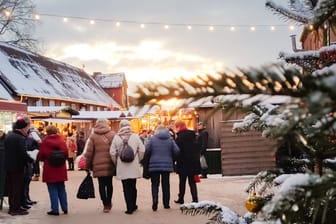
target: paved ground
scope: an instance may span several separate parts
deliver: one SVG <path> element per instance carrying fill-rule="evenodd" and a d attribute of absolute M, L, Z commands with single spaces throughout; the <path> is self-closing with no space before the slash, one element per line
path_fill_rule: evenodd
<path fill-rule="evenodd" d="M 102 213 L 102 204 L 100 203 L 96 178 L 94 181 L 96 188 L 96 199 L 81 200 L 76 198 L 76 192 L 81 180 L 85 177 L 85 172 L 81 171 L 72 171 L 67 174 L 69 174 L 69 181 L 65 182 L 68 195 L 69 211 L 69 215 L 61 215 L 57 217 L 52 217 L 45 214 L 50 210 L 49 200 L 46 185 L 40 181 L 31 183 L 31 198 L 39 202 L 30 209 L 30 214 L 25 216 L 11 216 L 7 214 L 8 209 L 7 198 L 5 198 L 4 208 L 0 212 L 0 223 L 13 224 L 40 224 L 44 223 L 49 224 L 92 224 L 96 223 L 102 224 L 109 223 L 121 224 L 125 223 L 144 224 L 166 224 L 170 223 L 179 224 L 185 224 L 189 223 L 198 224 L 203 224 L 207 222 L 208 217 L 204 216 L 193 216 L 181 214 L 178 205 L 173 202 L 177 195 L 178 183 L 177 175 L 171 174 L 171 210 L 163 209 L 163 205 L 159 203 L 159 208 L 157 212 L 152 212 L 151 205 L 150 180 L 139 179 L 137 183 L 138 193 L 138 202 L 139 210 L 131 215 L 124 214 L 125 208 L 121 184 L 119 180 L 113 179 L 114 192 L 112 201 L 113 205 L 112 209 L 110 213 Z M 217 202 L 230 208 L 240 214 L 244 214 L 246 211 L 244 204 L 247 195 L 244 190 L 250 181 L 252 177 L 221 177 L 217 175 L 210 175 L 208 179 L 202 179 L 198 185 L 199 197 L 199 201 L 206 200 Z M 188 186 L 185 201 L 190 203 L 191 199 Z"/>

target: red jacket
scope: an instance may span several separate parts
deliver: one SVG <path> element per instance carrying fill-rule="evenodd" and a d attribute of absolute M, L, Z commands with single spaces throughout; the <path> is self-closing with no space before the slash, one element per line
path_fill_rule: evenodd
<path fill-rule="evenodd" d="M 62 151 L 68 156 L 68 150 L 65 142 L 61 137 L 61 136 L 57 134 L 53 134 L 51 135 L 47 135 L 43 140 L 40 146 L 39 153 L 38 152 L 37 160 L 45 162 L 43 164 L 43 170 L 42 181 L 48 183 L 53 183 L 67 181 L 67 171 L 66 164 L 63 165 L 59 167 L 54 167 L 49 164 L 48 159 L 51 153 L 53 148 L 57 146 Z"/>

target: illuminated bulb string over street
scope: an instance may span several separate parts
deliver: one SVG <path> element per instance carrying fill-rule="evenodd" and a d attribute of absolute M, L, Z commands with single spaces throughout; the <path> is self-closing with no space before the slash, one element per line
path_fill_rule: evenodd
<path fill-rule="evenodd" d="M 58 18 L 65 23 L 72 21 L 79 20 L 84 21 L 91 25 L 99 23 L 114 23 L 115 27 L 120 27 L 126 24 L 132 24 L 137 26 L 142 29 L 148 28 L 152 26 L 160 26 L 166 30 L 172 29 L 178 27 L 184 28 L 188 30 L 192 30 L 195 28 L 200 28 L 205 29 L 209 31 L 223 30 L 234 31 L 240 29 L 244 29 L 250 31 L 267 30 L 271 31 L 275 31 L 280 28 L 284 29 L 295 30 L 298 26 L 294 25 L 278 24 L 271 25 L 263 24 L 247 25 L 249 24 L 210 24 L 188 23 L 171 23 L 155 22 L 151 21 L 147 22 L 133 20 L 117 19 L 96 18 L 86 17 L 73 16 L 69 16 L 54 14 L 43 13 L 39 13 L 34 15 L 34 19 L 39 20 L 43 20 L 44 17 Z"/>

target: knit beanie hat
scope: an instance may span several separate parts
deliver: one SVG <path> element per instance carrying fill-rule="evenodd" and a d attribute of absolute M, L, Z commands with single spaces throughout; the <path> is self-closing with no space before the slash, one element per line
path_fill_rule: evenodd
<path fill-rule="evenodd" d="M 30 121 L 28 117 L 24 117 L 20 116 L 21 117 L 18 117 L 14 125 L 14 128 L 17 129 L 22 129 L 26 127 L 30 124 Z"/>
<path fill-rule="evenodd" d="M 127 120 L 121 120 L 119 126 L 119 128 L 122 128 L 127 126 L 131 126 L 131 123 Z"/>

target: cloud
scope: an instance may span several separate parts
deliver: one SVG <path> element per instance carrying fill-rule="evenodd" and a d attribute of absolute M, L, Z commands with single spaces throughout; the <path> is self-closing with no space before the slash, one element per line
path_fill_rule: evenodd
<path fill-rule="evenodd" d="M 214 60 L 209 58 L 205 58 L 200 55 L 192 54 L 166 47 L 164 43 L 159 41 L 146 40 L 140 42 L 136 45 L 121 45 L 115 42 L 100 42 L 67 44 L 61 46 L 56 44 L 49 47 L 49 52 L 46 52 L 47 55 L 61 61 L 66 62 L 78 67 L 85 66 L 85 70 L 90 73 L 97 72 L 110 73 L 125 72 L 127 79 L 132 82 L 139 82 L 159 80 L 160 81 L 167 80 L 171 80 L 179 76 L 189 77 L 206 72 L 212 72 L 223 68 L 223 64 Z"/>

